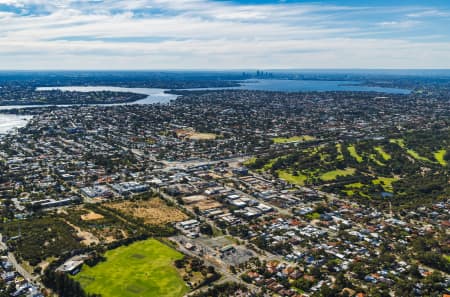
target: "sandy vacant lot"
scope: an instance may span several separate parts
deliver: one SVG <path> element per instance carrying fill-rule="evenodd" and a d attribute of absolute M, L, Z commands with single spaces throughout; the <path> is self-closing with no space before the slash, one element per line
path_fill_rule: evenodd
<path fill-rule="evenodd" d="M 110 203 L 106 205 L 106 206 L 120 211 L 128 215 L 131 215 L 137 218 L 142 218 L 146 224 L 158 225 L 186 220 L 188 216 L 178 209 L 174 207 L 167 206 L 167 204 L 162 200 L 158 198 L 154 198 L 147 201 L 125 201 L 117 203 Z"/>
<path fill-rule="evenodd" d="M 89 221 L 103 219 L 104 217 L 103 215 L 95 213 L 96 212 L 90 212 L 87 214 L 81 215 L 81 219 L 84 221 Z"/>
<path fill-rule="evenodd" d="M 199 133 L 195 132 L 188 136 L 189 139 L 196 140 L 212 140 L 216 139 L 216 135 L 212 133 Z"/>
<path fill-rule="evenodd" d="M 175 131 L 177 135 L 177 137 L 190 139 L 193 140 L 215 140 L 217 136 L 216 134 L 210 133 L 203 133 L 197 132 L 192 129 L 179 129 Z"/>
<path fill-rule="evenodd" d="M 89 245 L 94 244 L 96 245 L 100 243 L 100 241 L 96 236 L 89 232 L 81 230 L 79 227 L 74 225 L 67 221 L 66 222 L 67 224 L 76 230 L 77 234 L 77 237 L 81 239 L 81 243 L 86 246 L 91 246 Z"/>

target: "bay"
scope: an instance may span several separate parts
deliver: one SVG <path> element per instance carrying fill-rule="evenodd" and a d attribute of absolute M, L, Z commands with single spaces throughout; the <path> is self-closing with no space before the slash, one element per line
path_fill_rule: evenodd
<path fill-rule="evenodd" d="M 393 88 L 366 86 L 362 85 L 361 82 L 355 81 L 342 81 L 308 80 L 291 80 L 269 79 L 259 79 L 257 80 L 250 80 L 245 82 L 239 87 L 236 89 L 256 90 L 267 91 L 292 92 L 311 92 L 315 91 L 319 92 L 340 91 L 365 92 L 376 92 L 390 94 L 408 94 L 412 91 L 405 89 Z"/>
<path fill-rule="evenodd" d="M 187 90 L 223 90 L 227 89 L 248 90 L 273 91 L 282 92 L 310 92 L 315 91 L 319 92 L 332 91 L 374 92 L 393 94 L 408 94 L 412 91 L 404 89 L 364 86 L 360 82 L 354 81 L 333 81 L 311 80 L 291 80 L 269 79 L 252 79 L 242 81 L 240 86 L 236 87 L 210 88 L 184 89 Z M 37 91 L 59 90 L 64 91 L 93 92 L 103 91 L 124 92 L 129 92 L 147 95 L 147 97 L 143 99 L 128 103 L 103 104 L 107 106 L 119 105 L 167 103 L 176 99 L 178 95 L 167 93 L 168 90 L 156 88 L 129 88 L 106 86 L 66 86 L 64 87 L 37 87 Z M 0 134 L 3 134 L 12 129 L 24 126 L 31 117 L 6 114 L 0 114 Z M 8 110 L 18 108 L 38 107 L 53 106 L 51 105 L 17 105 L 13 106 L 0 106 L 0 110 Z M 71 106 L 69 105 L 58 105 L 61 106 Z"/>
<path fill-rule="evenodd" d="M 29 122 L 27 121 L 33 117 L 31 116 L 21 115 L 7 114 L 0 114 L 0 135 L 5 134 L 11 131 L 15 128 L 25 127 L 24 126 Z"/>

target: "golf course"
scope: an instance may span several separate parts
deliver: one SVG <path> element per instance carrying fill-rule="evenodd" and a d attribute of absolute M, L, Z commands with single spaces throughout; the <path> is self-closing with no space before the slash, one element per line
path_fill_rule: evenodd
<path fill-rule="evenodd" d="M 181 297 L 189 290 L 187 286 L 181 278 L 173 263 L 175 260 L 183 258 L 182 254 L 154 239 L 148 239 L 148 240 L 136 242 L 127 246 L 123 246 L 109 251 L 105 253 L 106 261 L 100 263 L 93 267 L 84 265 L 81 272 L 74 277 L 81 285 L 86 292 L 91 293 L 100 293 L 104 297 L 134 297 L 139 296 L 156 297 L 160 296 L 177 297 Z"/>
<path fill-rule="evenodd" d="M 384 138 L 349 140 L 337 142 L 320 143 L 312 142 L 289 146 L 291 142 L 300 138 L 271 138 L 276 143 L 284 143 L 283 147 L 278 146 L 271 152 L 261 156 L 255 156 L 244 164 L 257 173 L 270 173 L 284 181 L 299 186 L 312 186 L 326 192 L 331 192 L 364 202 L 370 200 L 391 201 L 395 205 L 408 204 L 415 200 L 421 200 L 443 198 L 449 190 L 448 178 L 450 154 L 448 150 L 450 138 L 448 133 L 428 134 L 424 132 L 407 132 Z"/>

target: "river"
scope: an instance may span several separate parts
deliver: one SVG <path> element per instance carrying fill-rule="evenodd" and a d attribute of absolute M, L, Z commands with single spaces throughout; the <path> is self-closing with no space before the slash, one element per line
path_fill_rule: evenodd
<path fill-rule="evenodd" d="M 289 92 L 307 92 L 316 91 L 320 92 L 331 91 L 377 92 L 391 94 L 409 94 L 411 90 L 391 88 L 365 86 L 356 81 L 331 81 L 309 80 L 291 80 L 269 79 L 252 79 L 243 81 L 239 87 L 208 88 L 188 89 L 186 90 L 222 90 L 227 89 L 250 90 Z M 100 91 L 129 92 L 147 95 L 146 98 L 129 103 L 107 104 L 106 105 L 152 104 L 157 103 L 168 103 L 172 100 L 176 99 L 178 95 L 166 93 L 167 89 L 151 88 L 128 88 L 105 86 L 68 86 L 64 87 L 40 87 L 35 90 L 42 91 L 54 90 L 86 92 Z M 29 116 L 4 114 L 0 114 L 0 134 L 3 134 L 12 129 L 21 127 L 26 125 Z M 49 105 L 16 105 L 14 106 L 0 106 L 0 110 L 8 110 L 18 108 L 51 106 Z M 58 105 L 61 106 L 70 106 L 68 105 Z"/>
<path fill-rule="evenodd" d="M 370 92 L 376 92 L 390 94 L 408 94 L 412 91 L 405 89 L 393 88 L 366 86 L 361 84 L 361 82 L 355 81 L 345 81 L 311 80 L 293 80 L 271 79 L 252 79 L 243 81 L 239 87 L 221 88 L 212 88 L 190 89 L 188 90 L 217 90 L 228 89 L 251 90 L 287 92 L 311 92 L 315 91 L 319 92 L 336 91 Z"/>
<path fill-rule="evenodd" d="M 27 124 L 28 120 L 32 118 L 32 116 L 21 115 L 5 114 L 0 114 L 0 135 L 5 134 L 10 131 L 16 128 L 24 127 Z"/>

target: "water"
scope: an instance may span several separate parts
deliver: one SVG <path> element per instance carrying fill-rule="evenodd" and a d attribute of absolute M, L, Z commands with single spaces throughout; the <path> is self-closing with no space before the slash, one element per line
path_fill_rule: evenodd
<path fill-rule="evenodd" d="M 376 92 L 390 94 L 410 94 L 411 90 L 404 89 L 380 87 L 374 87 L 361 85 L 361 83 L 357 81 L 331 81 L 309 80 L 292 80 L 270 79 L 251 79 L 243 82 L 240 87 L 210 88 L 186 89 L 191 91 L 200 90 L 221 90 L 225 89 L 248 90 L 270 91 L 283 92 L 311 92 L 315 91 L 319 92 L 336 91 L 372 92 Z"/>
<path fill-rule="evenodd" d="M 147 97 L 143 99 L 133 102 L 129 103 L 109 104 L 107 105 L 117 105 L 140 104 L 167 103 L 177 98 L 179 96 L 173 94 L 165 93 L 166 89 L 150 88 L 128 88 L 105 86 L 68 86 L 66 87 L 39 87 L 35 90 L 40 91 L 46 91 L 57 90 L 66 91 L 89 92 L 109 91 L 116 92 L 128 92 L 147 95 Z"/>
<path fill-rule="evenodd" d="M 256 79 L 243 81 L 240 87 L 209 88 L 187 89 L 188 90 L 222 90 L 227 89 L 252 90 L 290 92 L 304 92 L 317 91 L 321 92 L 328 91 L 353 91 L 378 92 L 392 94 L 409 94 L 411 90 L 402 89 L 364 86 L 355 81 L 329 81 L 307 80 L 300 80 Z M 164 93 L 168 90 L 155 88 L 128 88 L 105 86 L 68 86 L 66 87 L 38 87 L 37 91 L 59 90 L 64 91 L 90 92 L 97 91 L 129 92 L 147 95 L 146 98 L 129 103 L 105 104 L 108 105 L 150 104 L 157 103 L 168 103 L 172 100 L 176 99 L 179 95 Z M 14 128 L 18 128 L 26 125 L 27 121 L 32 117 L 4 114 L 0 114 L 0 134 L 4 133 Z M 14 106 L 0 106 L 0 110 L 8 110 L 16 108 L 39 107 L 52 106 L 50 105 L 18 105 Z M 71 106 L 69 105 L 58 105 L 61 106 Z"/>
<path fill-rule="evenodd" d="M 29 122 L 27 121 L 33 117 L 31 116 L 18 115 L 8 114 L 0 114 L 0 135 L 11 131 L 15 128 L 18 128 L 23 127 Z"/>
<path fill-rule="evenodd" d="M 381 192 L 382 199 L 383 198 L 391 198 L 395 195 L 393 193 L 389 192 Z"/>
<path fill-rule="evenodd" d="M 239 87 L 206 88 L 184 89 L 187 90 L 223 90 L 227 89 L 271 91 L 290 92 L 304 92 L 317 91 L 321 92 L 330 91 L 352 91 L 377 92 L 391 94 L 408 94 L 412 91 L 404 89 L 363 86 L 359 82 L 353 81 L 329 81 L 307 80 L 290 80 L 268 79 L 261 79 L 255 80 L 244 80 Z M 151 88 L 129 88 L 106 86 L 68 86 L 64 87 L 37 87 L 37 91 L 59 90 L 64 91 L 92 92 L 99 91 L 128 92 L 147 95 L 147 97 L 143 99 L 128 103 L 102 104 L 107 106 L 110 105 L 150 104 L 157 103 L 168 103 L 172 100 L 176 99 L 178 95 L 166 93 L 167 89 Z M 52 105 L 18 105 L 14 106 L 0 106 L 0 110 L 5 110 L 17 108 L 36 107 L 43 107 Z M 71 106 L 69 105 L 57 105 L 60 106 Z"/>
<path fill-rule="evenodd" d="M 412 91 L 405 89 L 379 87 L 374 87 L 361 85 L 361 83 L 356 81 L 331 81 L 309 80 L 293 80 L 262 79 L 258 80 L 253 80 L 246 82 L 236 89 L 258 90 L 267 91 L 294 92 L 308 92 L 317 91 L 321 92 L 330 91 L 343 91 L 366 92 L 377 92 L 391 94 L 408 94 Z"/>
<path fill-rule="evenodd" d="M 365 86 L 356 81 L 330 81 L 308 80 L 291 80 L 269 79 L 253 79 L 251 80 L 244 80 L 241 84 L 241 86 L 235 87 L 201 88 L 193 88 L 184 90 L 222 90 L 226 89 L 270 91 L 287 92 L 309 92 L 316 91 L 320 92 L 333 91 L 375 92 L 391 94 L 408 94 L 412 91 L 405 89 Z M 81 92 L 102 91 L 129 92 L 148 95 L 148 97 L 134 102 L 124 104 L 140 104 L 163 103 L 167 103 L 177 98 L 177 95 L 164 93 L 169 90 L 152 88 L 127 88 L 104 86 L 70 86 L 66 87 L 41 87 L 36 89 L 39 91 L 57 90 L 66 91 L 77 91 Z"/>
<path fill-rule="evenodd" d="M 103 86 L 90 86 L 86 87 L 76 86 L 72 86 L 68 87 L 45 87 L 37 88 L 38 91 L 54 90 L 57 89 L 63 91 L 75 91 L 82 92 L 103 91 L 126 92 L 148 95 L 146 98 L 129 103 L 107 104 L 105 105 L 116 105 L 139 104 L 167 103 L 178 97 L 178 95 L 170 94 L 164 92 L 164 89 L 150 88 L 126 88 Z M 26 125 L 31 116 L 16 115 L 8 114 L 0 114 L 0 134 L 4 134 L 13 129 L 22 127 Z M 23 108 L 44 107 L 54 105 L 16 105 L 14 106 L 0 106 L 0 110 L 7 110 Z M 71 106 L 69 105 L 57 105 L 60 106 Z"/>
<path fill-rule="evenodd" d="M 166 93 L 164 89 L 150 88 L 126 88 L 106 86 L 69 86 L 65 87 L 39 87 L 35 90 L 40 91 L 58 90 L 65 91 L 92 92 L 104 91 L 125 92 L 130 92 L 134 93 L 147 95 L 147 97 L 143 99 L 132 102 L 126 103 L 104 104 L 100 104 L 103 106 L 125 105 L 136 104 L 168 103 L 172 100 L 176 99 L 178 95 Z M 49 104 L 47 105 L 16 105 L 0 106 L 0 110 L 6 110 L 26 108 L 43 107 L 54 106 L 56 105 Z M 73 104 L 62 104 L 57 106 L 63 107 L 67 106 L 71 106 Z"/>

